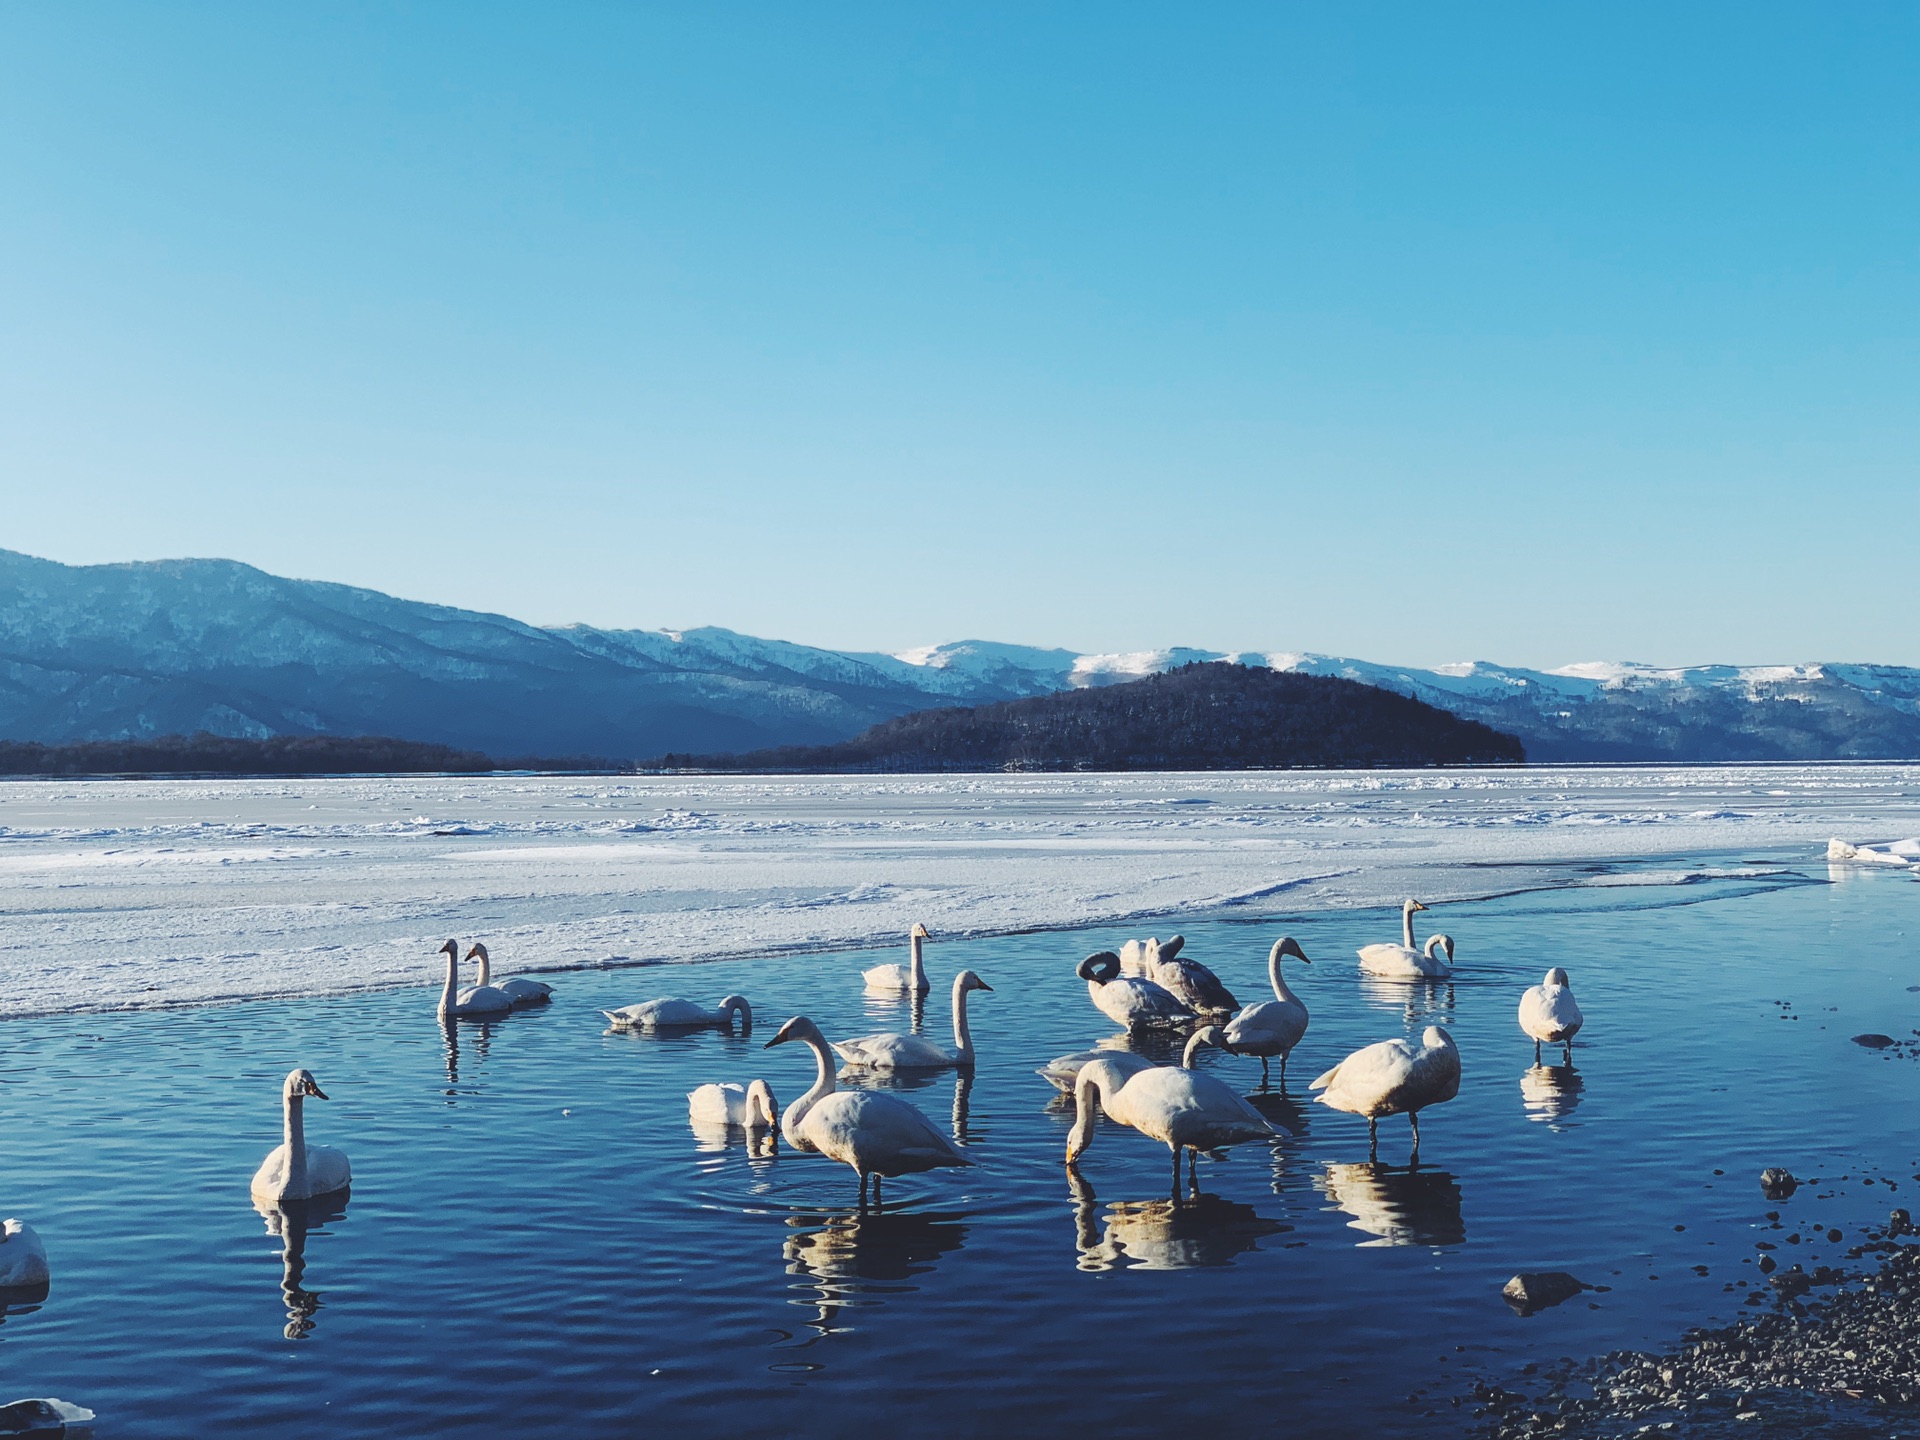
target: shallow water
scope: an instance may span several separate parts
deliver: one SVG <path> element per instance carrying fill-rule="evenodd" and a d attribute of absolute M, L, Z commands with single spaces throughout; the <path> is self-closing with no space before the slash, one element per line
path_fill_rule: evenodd
<path fill-rule="evenodd" d="M 128 1015 L 8 1021 L 0 1035 L 0 1211 L 33 1221 L 53 1258 L 51 1295 L 0 1315 L 0 1396 L 55 1393 L 99 1410 L 103 1436 L 629 1435 L 640 1422 L 698 1435 L 852 1434 L 905 1423 L 926 1434 L 1023 1433 L 1064 1423 L 1122 1435 L 1249 1418 L 1303 1435 L 1459 1433 L 1469 1373 L 1504 1374 L 1530 1361 L 1660 1341 L 1739 1308 L 1762 1240 L 1786 1263 L 1826 1263 L 1913 1191 L 1915 1062 L 1853 1046 L 1850 1035 L 1920 1028 L 1913 921 L 1920 891 L 1906 875 L 1798 873 L 1718 855 L 1604 874 L 1607 884 L 1442 907 L 1423 917 L 1459 940 L 1459 978 L 1431 990 L 1361 981 L 1352 950 L 1397 928 L 1386 912 L 1184 921 L 1190 955 L 1214 966 L 1244 1003 L 1262 996 L 1267 944 L 1289 930 L 1317 963 L 1290 969 L 1314 1021 L 1291 1070 L 1291 1094 L 1353 1047 L 1443 1020 L 1464 1054 L 1461 1097 L 1428 1114 L 1421 1168 L 1408 1171 L 1406 1121 L 1382 1123 L 1381 1168 L 1369 1168 L 1365 1122 L 1315 1105 L 1276 1106 L 1283 1137 L 1199 1166 L 1201 1197 L 1170 1207 L 1166 1150 L 1103 1121 L 1074 1186 L 1060 1160 L 1069 1120 L 1033 1067 L 1112 1033 L 1070 971 L 1079 956 L 1127 938 L 1118 928 L 930 944 L 929 1032 L 946 1034 L 945 980 L 970 965 L 997 988 L 972 1002 L 981 1062 L 970 1087 L 937 1078 L 908 1095 L 963 1136 L 981 1166 L 888 1183 L 884 1210 L 859 1216 L 852 1172 L 816 1156 L 710 1147 L 688 1129 L 684 1093 L 702 1081 L 766 1076 L 784 1103 L 811 1082 L 805 1048 L 761 1049 L 784 1017 L 804 1011 L 834 1036 L 895 1026 L 906 1009 L 864 1000 L 857 976 L 873 953 L 560 974 L 552 1007 L 442 1032 L 429 990 Z M 347 1148 L 356 1174 L 351 1202 L 298 1238 L 292 1265 L 246 1194 L 253 1167 L 278 1138 L 278 1081 L 293 1064 L 310 1066 L 333 1101 L 308 1103 L 309 1139 Z M 595 1008 L 674 992 L 709 1002 L 734 989 L 755 1001 L 752 1036 L 607 1034 Z M 1588 1019 L 1568 1074 L 1539 1075 L 1513 1017 L 1519 991 L 1553 963 L 1567 966 Z M 1499 1287 L 1519 1269 L 1564 1269 L 1605 1288 L 1523 1320 L 1505 1306 Z M 1763 1200 L 1755 1178 L 1770 1163 L 1819 1180 L 1782 1205 Z M 1208 1068 L 1255 1090 L 1259 1063 L 1214 1055 Z M 1750 877 L 1662 884 L 1699 869 Z"/>

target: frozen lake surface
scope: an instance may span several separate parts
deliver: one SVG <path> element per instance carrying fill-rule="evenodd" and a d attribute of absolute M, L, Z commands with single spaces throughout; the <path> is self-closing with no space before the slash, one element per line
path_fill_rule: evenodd
<path fill-rule="evenodd" d="M 434 950 L 447 935 L 484 937 L 501 961 L 520 971 L 815 952 L 892 942 L 917 920 L 944 937 L 1094 925 L 1136 916 L 1352 909 L 1397 902 L 1407 892 L 1438 901 L 1608 880 L 1605 861 L 1713 853 L 1740 849 L 1815 857 L 1831 834 L 1855 841 L 1895 839 L 1920 832 L 1920 766 L 1851 765 L 1253 774 L 933 777 L 397 778 L 258 781 L 0 782 L 0 1017 L 275 995 L 341 993 L 434 978 Z"/>
<path fill-rule="evenodd" d="M 1421 1168 L 1407 1169 L 1405 1120 L 1384 1122 L 1380 1166 L 1368 1166 L 1365 1122 L 1317 1106 L 1268 1102 L 1284 1133 L 1200 1166 L 1200 1196 L 1170 1207 L 1165 1150 L 1103 1121 L 1073 1183 L 1061 1160 L 1069 1120 L 1033 1067 L 1112 1032 L 1071 972 L 1078 957 L 1166 923 L 934 941 L 928 1030 L 946 1027 L 945 982 L 964 964 L 997 987 L 972 1009 L 981 1062 L 970 1085 L 946 1076 L 904 1093 L 971 1146 L 980 1167 L 889 1183 L 883 1212 L 858 1214 L 853 1173 L 818 1157 L 714 1145 L 689 1131 L 683 1095 L 701 1081 L 767 1077 L 784 1103 L 812 1078 L 805 1050 L 761 1048 L 785 1016 L 805 1011 L 835 1037 L 906 1022 L 905 1008 L 863 999 L 856 951 L 559 975 L 550 1009 L 442 1029 L 430 987 L 136 1013 L 19 1017 L 0 1029 L 0 1213 L 31 1217 L 53 1256 L 51 1295 L 0 1315 L 0 1395 L 57 1394 L 99 1410 L 111 1435 L 336 1437 L 558 1435 L 1186 1434 L 1207 1423 L 1243 1433 L 1460 1435 L 1468 1384 L 1555 1357 L 1657 1343 L 1748 1306 L 1765 1254 L 1813 1271 L 1914 1195 L 1913 1060 L 1848 1039 L 1920 1028 L 1914 882 L 1906 874 L 1808 865 L 1798 820 L 1756 790 L 1694 807 L 1754 815 L 1755 847 L 1603 864 L 1554 852 L 1524 860 L 1575 884 L 1450 904 L 1427 917 L 1460 941 L 1458 979 L 1432 988 L 1362 981 L 1352 951 L 1397 928 L 1387 909 L 1287 908 L 1287 893 L 1178 924 L 1244 1002 L 1260 996 L 1267 945 L 1290 931 L 1317 963 L 1292 975 L 1314 1018 L 1291 1070 L 1296 1103 L 1306 1080 L 1357 1045 L 1445 1021 L 1464 1056 L 1460 1098 L 1427 1114 Z M 242 815 L 205 838 L 11 839 L 18 853 L 144 857 L 98 866 L 123 904 L 70 894 L 75 924 L 108 926 L 122 943 L 167 920 L 216 938 L 216 916 L 263 936 L 299 911 L 300 878 L 404 869 L 357 902 L 396 953 L 403 928 L 483 932 L 508 970 L 548 924 L 584 924 L 592 871 L 538 852 L 628 841 L 554 837 L 453 787 L 438 814 L 534 828 L 467 840 L 532 857 L 477 865 L 487 883 L 461 886 L 455 839 L 322 816 L 308 834 L 241 835 Z M 1361 825 L 1297 814 L 1259 847 L 1270 866 L 1291 841 L 1356 868 L 1403 844 L 1428 891 L 1516 889 L 1473 873 L 1451 877 L 1446 834 L 1497 825 L 1410 819 L 1488 796 L 1389 792 L 1339 801 L 1373 807 Z M 348 1149 L 356 1178 L 350 1202 L 288 1245 L 249 1204 L 251 1170 L 279 1137 L 279 1081 L 293 1063 L 311 1067 L 333 1100 L 308 1103 L 309 1138 Z M 797 827 L 798 800 L 730 805 L 732 832 L 694 867 L 778 870 L 781 852 L 818 844 L 843 877 L 902 820 L 898 801 L 839 801 L 806 781 L 819 812 L 788 841 L 756 840 L 754 813 Z M 607 1033 L 595 1007 L 678 993 L 708 1002 L 735 989 L 755 1001 L 754 1034 L 651 1038 Z M 1564 964 L 1588 1016 L 1571 1072 L 1540 1073 L 1513 1016 L 1520 990 Z M 1102 782 L 1036 782 L 1037 800 L 1009 781 L 974 809 L 933 807 L 925 830 L 1057 832 L 1063 794 L 1103 796 Z M 989 915 L 964 882 L 943 885 L 936 842 L 899 835 L 891 885 Z M 1501 1301 L 1501 1284 L 1524 1269 L 1564 1269 L 1601 1288 L 1523 1320 Z M 1136 794 L 1101 833 L 1143 844 L 1133 875 L 1175 875 L 1178 852 Z M 1041 859 L 1039 878 L 991 881 L 1035 909 L 1048 888 L 1091 905 L 1101 883 Z M 308 861 L 183 861 L 195 880 L 168 879 L 165 848 L 314 851 Z M 1667 792 L 1558 801 L 1564 814 L 1678 809 Z M 1764 1200 L 1755 1181 L 1766 1164 L 1814 1178 L 1786 1203 Z M 617 910 L 600 890 L 595 923 L 644 925 L 667 908 Z M 1253 1090 L 1258 1062 L 1214 1055 L 1207 1068 Z M 785 917 L 802 902 L 761 890 L 749 914 Z M 1547 819 L 1524 830 L 1551 848 L 1578 822 Z M 813 908 L 827 934 L 859 906 L 846 899 Z M 45 934 L 58 925 L 51 888 L 25 923 Z M 1837 828 L 1864 838 L 1912 828 L 1884 818 Z M 232 887 L 176 918 L 167 899 Z M 438 793 L 382 781 L 342 796 Z M 1619 819 L 1587 827 L 1607 842 L 1642 830 Z M 408 879 L 440 878 L 405 919 Z M 1205 818 L 1202 839 L 1231 839 L 1232 821 Z M 720 906 L 725 935 L 755 929 Z"/>

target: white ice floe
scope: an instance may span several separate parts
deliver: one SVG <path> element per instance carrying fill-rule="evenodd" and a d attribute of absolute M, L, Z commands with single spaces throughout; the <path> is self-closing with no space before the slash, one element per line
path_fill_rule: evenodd
<path fill-rule="evenodd" d="M 1836 838 L 1828 840 L 1827 856 L 1828 862 L 1907 867 L 1911 868 L 1920 863 L 1920 838 L 1887 843 L 1879 847 L 1868 845 L 1854 845 Z"/>

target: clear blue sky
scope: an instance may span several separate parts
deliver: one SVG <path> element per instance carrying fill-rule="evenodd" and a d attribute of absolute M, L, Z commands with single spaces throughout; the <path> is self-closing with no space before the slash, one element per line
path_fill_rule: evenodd
<path fill-rule="evenodd" d="M 1911 595 L 1920 547 L 1920 10 L 1911 5 L 712 5 L 17 5 L 0 11 L 0 545 L 74 562 L 205 554 L 553 623 L 701 625 L 864 649 L 978 636 L 1103 650 L 1175 644 L 1309 649 L 1403 661 L 1920 659 Z"/>

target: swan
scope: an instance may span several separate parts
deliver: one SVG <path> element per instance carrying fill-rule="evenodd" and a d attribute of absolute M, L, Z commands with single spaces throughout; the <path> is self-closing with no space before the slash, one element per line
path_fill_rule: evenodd
<path fill-rule="evenodd" d="M 1410 897 L 1403 904 L 1403 938 L 1400 944 L 1375 944 L 1362 947 L 1358 952 L 1363 972 L 1384 977 L 1416 980 L 1449 978 L 1452 974 L 1454 944 L 1451 937 L 1437 934 L 1429 938 L 1424 950 L 1415 947 L 1412 914 L 1429 908 Z M 1444 962 L 1434 955 L 1435 948 L 1443 948 L 1446 956 Z"/>
<path fill-rule="evenodd" d="M 1290 956 L 1304 963 L 1311 963 L 1293 937 L 1283 936 L 1271 947 L 1268 964 L 1269 979 L 1277 999 L 1253 1004 L 1240 1011 L 1225 1027 L 1225 1047 L 1230 1053 L 1259 1056 L 1262 1060 L 1262 1084 L 1267 1084 L 1270 1058 L 1277 1055 L 1282 1063 L 1281 1080 L 1284 1089 L 1288 1056 L 1306 1032 L 1309 1022 L 1308 1008 L 1288 987 L 1282 973 L 1282 958 Z"/>
<path fill-rule="evenodd" d="M 975 1053 L 967 1017 L 967 994 L 972 991 L 992 992 L 991 988 L 970 969 L 961 971 L 954 980 L 952 994 L 952 1018 L 955 1046 L 951 1050 L 922 1037 L 894 1032 L 885 1032 L 833 1043 L 833 1048 L 851 1070 L 889 1071 L 907 1069 L 969 1068 L 974 1064 Z"/>
<path fill-rule="evenodd" d="M 752 1026 L 751 1006 L 745 997 L 734 994 L 722 998 L 715 1007 L 709 1008 L 687 1000 L 675 998 L 658 999 L 601 1012 L 615 1028 L 651 1031 L 660 1029 L 731 1028 L 737 1012 L 743 1033 L 750 1033 Z"/>
<path fill-rule="evenodd" d="M 853 1167 L 860 1178 L 860 1202 L 865 1205 L 869 1175 L 874 1176 L 874 1200 L 879 1201 L 879 1178 L 975 1164 L 969 1154 L 946 1137 L 919 1109 L 894 1095 L 873 1091 L 836 1091 L 832 1049 L 813 1020 L 800 1015 L 789 1020 L 765 1047 L 800 1040 L 812 1050 L 818 1067 L 815 1084 L 789 1107 L 781 1123 L 782 1136 L 796 1149 L 813 1150 Z"/>
<path fill-rule="evenodd" d="M 35 1289 L 48 1286 L 50 1282 L 50 1271 L 43 1242 L 33 1228 L 17 1218 L 9 1218 L 0 1223 L 0 1290 Z"/>
<path fill-rule="evenodd" d="M 736 1083 L 705 1084 L 688 1094 L 690 1122 L 696 1125 L 709 1124 L 731 1125 L 750 1130 L 774 1129 L 779 1124 L 779 1112 L 773 1092 L 765 1080 L 755 1079 L 744 1087 Z"/>
<path fill-rule="evenodd" d="M 1446 1030 L 1429 1025 L 1418 1048 L 1404 1038 L 1382 1041 L 1358 1050 L 1312 1082 L 1309 1089 L 1325 1092 L 1315 1098 L 1335 1109 L 1368 1117 L 1370 1145 L 1377 1145 L 1377 1118 L 1403 1112 L 1410 1115 L 1416 1153 L 1419 1141 L 1418 1110 L 1453 1099 L 1459 1090 L 1460 1064 L 1457 1048 Z"/>
<path fill-rule="evenodd" d="M 1204 1044 L 1220 1045 L 1224 1033 L 1219 1026 L 1207 1026 L 1188 1040 L 1181 1066 L 1156 1066 L 1129 1072 L 1108 1058 L 1090 1061 L 1081 1068 L 1075 1082 L 1076 1118 L 1067 1143 L 1066 1163 L 1075 1164 L 1091 1142 L 1095 1117 L 1103 1109 L 1112 1120 L 1168 1145 L 1172 1155 L 1174 1188 L 1178 1190 L 1181 1150 L 1193 1151 L 1213 1149 L 1277 1134 L 1270 1123 L 1242 1097 L 1219 1079 L 1190 1067 L 1195 1054 Z"/>
<path fill-rule="evenodd" d="M 1177 933 L 1163 944 L 1153 937 L 1143 943 L 1129 940 L 1120 953 L 1122 975 L 1151 981 L 1166 990 L 1190 1010 L 1197 1013 L 1214 1011 L 1230 1013 L 1238 1008 L 1238 1002 L 1211 969 L 1197 961 L 1179 957 L 1186 940 Z"/>
<path fill-rule="evenodd" d="M 506 995 L 514 1008 L 522 1008 L 551 1001 L 552 988 L 549 984 L 525 978 L 512 978 L 493 983 L 490 974 L 490 956 L 484 944 L 476 942 L 470 948 L 467 959 L 479 961 L 477 984 L 482 987 L 491 986 Z"/>
<path fill-rule="evenodd" d="M 1565 968 L 1555 967 L 1547 972 L 1542 983 L 1526 990 L 1521 997 L 1518 1009 L 1519 1024 L 1523 1031 L 1535 1040 L 1535 1064 L 1540 1064 L 1541 1043 L 1563 1043 L 1567 1062 L 1571 1065 L 1571 1040 L 1582 1027 L 1583 1017 L 1571 991 L 1569 978 Z"/>
<path fill-rule="evenodd" d="M 1079 1071 L 1087 1064 L 1096 1060 L 1111 1061 L 1117 1072 L 1128 1076 L 1153 1066 L 1155 1062 L 1150 1057 L 1128 1050 L 1096 1048 L 1054 1058 L 1035 1072 L 1064 1094 L 1072 1096 Z"/>
<path fill-rule="evenodd" d="M 925 925 L 916 922 L 909 931 L 910 965 L 886 964 L 874 967 L 863 972 L 865 988 L 872 991 L 892 993 L 925 995 L 931 987 L 923 962 L 923 942 L 930 937 Z"/>
<path fill-rule="evenodd" d="M 459 986 L 459 950 L 457 941 L 448 940 L 439 952 L 447 955 L 447 976 L 439 1004 L 439 1012 L 442 1016 L 469 1017 L 488 1017 L 506 1014 L 512 1009 L 512 1002 L 502 991 L 484 984 L 461 990 Z"/>
<path fill-rule="evenodd" d="M 1129 1028 L 1180 1023 L 1193 1015 L 1181 1001 L 1157 983 L 1143 978 L 1121 976 L 1120 958 L 1111 951 L 1091 954 L 1077 966 L 1076 973 L 1088 983 L 1089 994 L 1094 1004 L 1113 1020 Z"/>
<path fill-rule="evenodd" d="M 299 1067 L 288 1074 L 283 1085 L 284 1143 L 267 1154 L 250 1185 L 254 1197 L 274 1203 L 302 1200 L 347 1190 L 352 1179 L 347 1154 L 333 1147 L 306 1145 L 304 1136 L 303 1098 L 328 1099 L 310 1072 Z"/>

